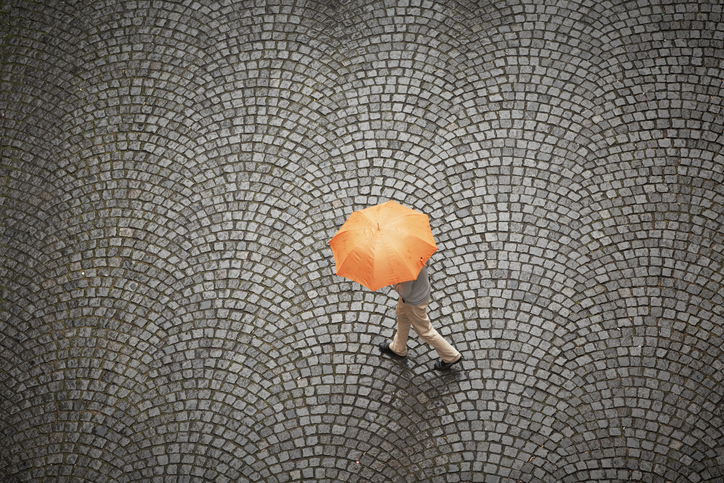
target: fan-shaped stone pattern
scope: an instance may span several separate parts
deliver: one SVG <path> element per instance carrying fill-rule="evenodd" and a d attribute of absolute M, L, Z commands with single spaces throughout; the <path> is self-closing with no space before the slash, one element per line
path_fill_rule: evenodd
<path fill-rule="evenodd" d="M 724 308 L 724 159 L 722 155 L 722 5 L 716 2 L 670 2 L 651 6 L 635 2 L 265 2 L 16 2 L 2 4 L 0 184 L 2 193 L 0 333 L 0 478 L 9 481 L 59 480 L 120 482 L 169 480 L 220 481 L 719 481 L 724 476 L 722 427 Z M 462 369 L 442 376 L 429 369 L 437 354 L 413 336 L 404 362 L 379 355 L 376 344 L 394 333 L 394 291 L 372 293 L 336 276 L 327 242 L 351 211 L 392 198 L 429 214 L 439 247 L 431 270 L 434 295 L 429 311 L 441 332 L 467 356 Z"/>

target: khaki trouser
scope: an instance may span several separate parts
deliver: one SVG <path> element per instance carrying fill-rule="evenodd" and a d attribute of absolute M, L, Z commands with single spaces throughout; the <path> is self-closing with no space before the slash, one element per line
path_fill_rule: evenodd
<path fill-rule="evenodd" d="M 429 302 L 427 301 L 420 305 L 411 305 L 406 303 L 399 299 L 396 311 L 398 324 L 398 328 L 390 347 L 391 350 L 401 356 L 407 356 L 407 343 L 410 327 L 411 326 L 421 339 L 433 347 L 444 362 L 448 363 L 456 361 L 460 357 L 460 353 L 451 345 L 433 328 L 426 311 Z"/>

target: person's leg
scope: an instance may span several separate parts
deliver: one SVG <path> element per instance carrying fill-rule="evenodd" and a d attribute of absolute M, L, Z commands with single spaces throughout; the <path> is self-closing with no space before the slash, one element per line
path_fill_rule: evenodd
<path fill-rule="evenodd" d="M 428 302 L 418 306 L 412 306 L 408 305 L 410 308 L 408 317 L 413 328 L 420 338 L 435 349 L 443 362 L 448 363 L 456 361 L 460 358 L 461 354 L 450 344 L 434 329 L 426 312 Z"/>
<path fill-rule="evenodd" d="M 410 306 L 401 300 L 398 300 L 398 304 L 396 309 L 397 321 L 397 330 L 392 342 L 390 345 L 390 349 L 397 354 L 401 356 L 407 356 L 407 341 L 411 323 L 408 309 Z"/>

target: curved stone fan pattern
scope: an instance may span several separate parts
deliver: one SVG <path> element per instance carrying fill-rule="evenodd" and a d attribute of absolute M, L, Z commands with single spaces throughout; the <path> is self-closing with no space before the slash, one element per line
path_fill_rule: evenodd
<path fill-rule="evenodd" d="M 0 477 L 1 481 L 144 482 L 428 481 L 439 482 L 724 482 L 724 223 L 723 6 L 720 1 L 305 1 L 7 1 L 0 5 L 2 32 L 0 105 L 1 117 Z M 441 375 L 430 369 L 437 355 L 413 337 L 404 363 L 380 356 L 375 344 L 393 335 L 395 295 L 384 289 L 374 293 L 336 276 L 328 241 L 352 210 L 393 199 L 428 213 L 440 250 L 433 256 L 431 318 L 467 358 L 460 370 Z"/>

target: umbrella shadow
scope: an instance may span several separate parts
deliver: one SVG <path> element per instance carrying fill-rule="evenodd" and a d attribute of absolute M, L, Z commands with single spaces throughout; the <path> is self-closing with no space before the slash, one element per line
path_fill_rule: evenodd
<path fill-rule="evenodd" d="M 407 379 L 411 381 L 415 379 L 423 379 L 419 382 L 426 382 L 431 379 L 441 379 L 447 382 L 459 382 L 468 379 L 467 371 L 464 367 L 464 360 L 462 365 L 458 365 L 447 371 L 437 371 L 433 366 L 436 360 L 430 358 L 423 355 L 416 356 L 414 348 L 410 348 L 406 357 L 398 357 L 383 353 L 378 349 L 373 354 L 380 358 L 380 366 L 387 370 L 403 375 Z"/>

